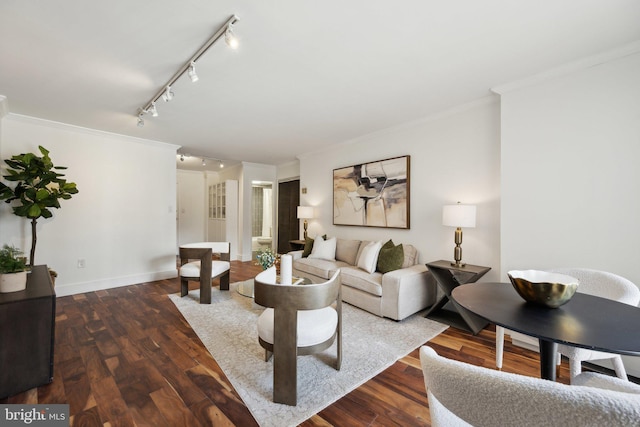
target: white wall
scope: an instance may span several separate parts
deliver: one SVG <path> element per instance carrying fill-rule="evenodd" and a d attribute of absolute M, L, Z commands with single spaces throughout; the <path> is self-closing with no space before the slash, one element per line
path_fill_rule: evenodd
<path fill-rule="evenodd" d="M 206 182 L 208 176 L 203 172 L 199 171 L 177 170 L 177 221 L 178 239 L 177 246 L 188 243 L 207 241 L 207 211 L 206 213 L 208 199 Z"/>
<path fill-rule="evenodd" d="M 640 52 L 530 86 L 518 88 L 502 93 L 502 249 L 501 253 L 503 280 L 510 269 L 546 269 L 556 267 L 585 267 L 609 271 L 624 276 L 640 286 L 638 238 L 640 238 L 640 167 Z M 640 359 L 626 358 L 627 369 L 637 377 L 640 373 Z"/>
<path fill-rule="evenodd" d="M 477 227 L 463 230 L 463 261 L 472 264 L 490 266 L 494 269 L 484 277 L 488 280 L 497 280 L 500 261 L 499 197 L 500 177 L 499 105 L 496 98 L 487 98 L 475 103 L 417 122 L 362 137 L 341 146 L 300 156 L 301 187 L 307 187 L 309 193 L 301 195 L 301 205 L 315 206 L 318 217 L 309 221 L 309 235 L 325 234 L 345 238 L 376 240 L 393 238 L 394 242 L 412 244 L 418 248 L 421 262 L 453 258 L 454 241 L 454 228 L 442 226 L 442 205 L 460 202 L 477 205 Z M 407 230 L 333 225 L 332 169 L 403 155 L 411 155 L 411 227 Z"/>
<path fill-rule="evenodd" d="M 175 248 L 176 244 L 175 219 L 176 187 L 175 146 L 132 138 L 10 114 L 2 119 L 0 153 L 2 159 L 25 152 L 36 152 L 39 144 L 49 149 L 54 164 L 68 167 L 66 174 L 68 180 L 77 183 L 80 192 L 71 199 L 61 201 L 61 208 L 54 211 L 54 218 L 38 220 L 38 239 L 35 258 L 36 264 L 45 264 L 59 272 L 55 290 L 59 296 L 167 278 L 176 276 Z M 29 222 L 12 214 L 9 206 L 2 202 L 0 206 L 0 243 L 12 243 L 28 252 L 31 238 Z M 86 268 L 77 268 L 78 259 L 85 259 Z"/>

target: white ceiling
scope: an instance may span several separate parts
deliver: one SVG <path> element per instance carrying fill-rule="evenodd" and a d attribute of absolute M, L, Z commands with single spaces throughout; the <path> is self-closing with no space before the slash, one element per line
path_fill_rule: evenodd
<path fill-rule="evenodd" d="M 183 152 L 221 159 L 276 164 L 294 160 L 296 155 L 427 116 L 489 95 L 492 88 L 640 40 L 640 1 L 636 0 L 395 0 L 290 0 L 268 1 L 242 0 L 120 0 L 98 1 L 76 0 L 1 0 L 0 5 L 0 95 L 7 96 L 10 112 L 184 146 Z M 235 30 L 242 43 L 238 50 L 231 50 L 221 40 L 204 55 L 196 66 L 200 81 L 192 84 L 185 74 L 174 86 L 175 100 L 158 104 L 159 118 L 147 117 L 143 129 L 136 126 L 136 113 L 233 13 L 240 17 Z"/>

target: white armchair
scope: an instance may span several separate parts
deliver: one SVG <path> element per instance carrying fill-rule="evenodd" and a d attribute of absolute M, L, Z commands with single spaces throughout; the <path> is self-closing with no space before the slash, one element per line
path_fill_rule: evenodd
<path fill-rule="evenodd" d="M 182 245 L 179 249 L 180 264 L 179 273 L 181 285 L 181 296 L 185 296 L 188 292 L 188 281 L 199 281 L 200 285 L 200 303 L 211 304 L 211 290 L 212 280 L 219 278 L 219 282 L 220 290 L 229 290 L 230 274 L 230 242 L 201 242 Z M 219 254 L 220 260 L 213 260 L 213 254 Z"/>
<path fill-rule="evenodd" d="M 564 268 L 551 270 L 553 272 L 564 274 L 577 278 L 580 282 L 577 292 L 601 297 L 636 306 L 640 301 L 640 289 L 634 284 L 628 280 L 615 274 L 596 270 L 577 268 Z M 625 381 L 627 377 L 622 359 L 620 355 L 564 345 L 558 345 L 558 352 L 569 358 L 570 368 L 570 378 L 572 382 L 581 371 L 581 361 L 600 360 L 610 359 L 617 376 Z M 504 338 L 504 328 L 496 325 L 496 367 L 502 369 Z"/>
<path fill-rule="evenodd" d="M 456 427 L 461 426 L 504 426 L 534 427 L 544 426 L 607 427 L 639 425 L 640 416 L 640 387 L 627 386 L 626 392 L 603 389 L 587 386 L 567 385 L 546 380 L 493 370 L 441 357 L 431 348 L 424 346 L 420 349 L 420 357 L 428 398 L 432 426 Z M 599 382 L 600 378 L 584 378 L 594 383 Z M 618 383 L 629 384 L 616 378 L 610 378 Z"/>
<path fill-rule="evenodd" d="M 274 266 L 257 275 L 254 281 L 255 303 L 268 308 L 259 316 L 257 327 L 260 345 L 265 349 L 266 361 L 273 355 L 273 398 L 274 402 L 295 406 L 297 402 L 297 356 L 321 352 L 337 341 L 336 370 L 340 370 L 342 354 L 342 306 L 339 268 L 328 281 L 319 284 L 301 285 L 284 285 L 276 284 L 276 272 Z"/>

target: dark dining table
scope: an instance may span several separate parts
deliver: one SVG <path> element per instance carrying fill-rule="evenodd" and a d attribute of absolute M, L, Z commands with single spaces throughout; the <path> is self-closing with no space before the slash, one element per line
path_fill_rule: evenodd
<path fill-rule="evenodd" d="M 537 338 L 539 342 L 541 378 L 555 381 L 557 343 L 605 352 L 636 356 L 640 355 L 640 308 L 611 300 L 576 292 L 569 302 L 557 308 L 551 308 L 527 302 L 519 296 L 510 283 L 476 283 L 457 287 L 452 291 L 452 296 L 456 302 L 466 309 L 494 324 Z"/>

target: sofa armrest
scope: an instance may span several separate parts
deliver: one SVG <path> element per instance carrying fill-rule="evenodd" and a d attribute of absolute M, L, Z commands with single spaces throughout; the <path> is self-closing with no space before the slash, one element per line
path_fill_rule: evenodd
<path fill-rule="evenodd" d="M 294 261 L 302 258 L 303 250 L 298 250 L 294 251 L 291 251 L 287 253 L 292 256 L 292 260 Z"/>
<path fill-rule="evenodd" d="M 386 273 L 382 277 L 382 315 L 393 319 L 400 320 L 435 303 L 437 288 L 436 281 L 424 264 L 417 264 L 415 265 Z"/>

